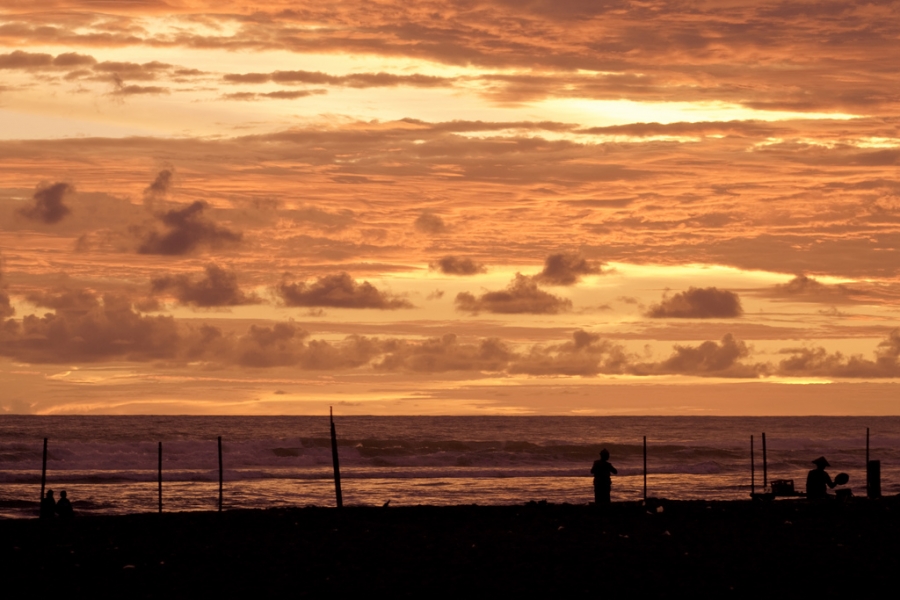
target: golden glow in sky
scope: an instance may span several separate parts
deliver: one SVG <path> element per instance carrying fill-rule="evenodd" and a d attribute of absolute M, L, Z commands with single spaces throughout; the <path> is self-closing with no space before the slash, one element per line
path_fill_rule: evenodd
<path fill-rule="evenodd" d="M 306 414 L 333 404 L 346 414 L 898 414 L 893 392 L 900 376 L 900 261 L 900 123 L 896 79 L 897 3 L 742 2 L 697 4 L 688 12 L 661 2 L 382 2 L 300 3 L 12 1 L 0 8 L 0 377 L 0 412 Z"/>

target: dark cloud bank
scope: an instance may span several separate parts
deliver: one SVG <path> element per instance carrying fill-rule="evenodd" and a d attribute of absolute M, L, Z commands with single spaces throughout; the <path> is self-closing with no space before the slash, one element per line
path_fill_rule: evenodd
<path fill-rule="evenodd" d="M 366 366 L 376 371 L 502 373 L 542 376 L 594 376 L 603 374 L 654 375 L 680 375 L 706 377 L 753 378 L 776 375 L 785 377 L 900 378 L 900 330 L 892 330 L 876 349 L 874 359 L 827 352 L 820 348 L 787 348 L 781 352 L 788 356 L 776 365 L 748 361 L 752 349 L 729 333 L 719 341 L 706 341 L 696 345 L 675 345 L 669 357 L 658 362 L 647 361 L 618 343 L 591 332 L 577 329 L 569 340 L 556 344 L 540 344 L 521 350 L 496 337 L 463 343 L 453 334 L 421 340 L 395 339 L 351 335 L 336 343 L 312 339 L 309 332 L 290 322 L 265 326 L 253 325 L 243 334 L 229 333 L 215 326 L 179 323 L 173 317 L 145 315 L 135 309 L 130 298 L 110 294 L 100 295 L 88 290 L 62 290 L 55 292 L 30 295 L 27 300 L 55 312 L 7 319 L 0 326 L 0 355 L 31 363 L 82 363 L 117 360 L 182 364 L 205 362 L 212 367 L 289 367 L 318 370 L 354 369 Z"/>

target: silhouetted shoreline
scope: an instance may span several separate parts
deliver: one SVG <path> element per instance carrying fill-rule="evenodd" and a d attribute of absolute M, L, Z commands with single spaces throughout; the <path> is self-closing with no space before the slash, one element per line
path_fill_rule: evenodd
<path fill-rule="evenodd" d="M 829 596 L 890 586 L 900 565 L 900 497 L 872 501 L 860 498 L 845 502 L 661 501 L 614 503 L 604 511 L 585 505 L 531 503 L 517 506 L 382 507 L 307 508 L 80 517 L 68 526 L 56 522 L 49 526 L 36 520 L 0 520 L 1 559 L 11 589 L 107 592 L 138 597 L 182 597 L 217 593 L 227 597 L 288 593 L 302 597 L 379 592 L 408 597 L 428 593 L 510 594 L 615 592 L 665 597 L 685 593 L 708 595 L 812 591 Z"/>

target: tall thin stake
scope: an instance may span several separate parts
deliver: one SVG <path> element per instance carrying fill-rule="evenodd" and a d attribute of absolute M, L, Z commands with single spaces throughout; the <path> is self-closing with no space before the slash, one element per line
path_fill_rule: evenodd
<path fill-rule="evenodd" d="M 754 437 L 752 434 L 750 437 L 750 447 L 751 469 L 751 497 L 755 496 L 755 470 L 754 447 Z"/>
<path fill-rule="evenodd" d="M 335 427 L 333 417 L 333 410 L 330 406 L 330 424 L 331 442 L 333 462 L 335 487 L 337 508 L 342 508 L 342 492 L 341 488 L 339 464 L 337 440 Z"/>
<path fill-rule="evenodd" d="M 222 512 L 223 506 L 223 471 L 222 448 L 222 437 L 218 435 L 218 452 L 219 474 L 219 486 L 218 509 L 219 512 Z"/>
<path fill-rule="evenodd" d="M 869 466 L 870 460 L 870 430 L 867 426 L 866 431 L 866 489 L 867 497 L 870 497 Z"/>
<path fill-rule="evenodd" d="M 43 502 L 45 492 L 46 480 L 47 457 L 48 453 L 48 439 L 43 437 L 43 455 L 42 464 L 41 487 L 40 497 Z"/>
<path fill-rule="evenodd" d="M 161 440 L 158 444 L 158 511 L 160 515 L 163 511 L 162 486 L 162 444 Z"/>
<path fill-rule="evenodd" d="M 762 441 L 763 463 L 763 478 L 764 476 L 763 484 L 764 490 L 768 488 L 767 477 L 767 452 L 766 439 L 766 435 L 763 431 L 762 436 Z"/>
<path fill-rule="evenodd" d="M 643 436 L 643 494 L 645 503 L 647 499 L 647 440 L 646 436 Z"/>

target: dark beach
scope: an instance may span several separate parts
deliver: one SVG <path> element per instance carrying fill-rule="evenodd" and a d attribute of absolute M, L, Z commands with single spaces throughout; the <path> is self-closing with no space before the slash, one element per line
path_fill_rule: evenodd
<path fill-rule="evenodd" d="M 400 596 L 441 595 L 516 595 L 624 593 L 652 597 L 807 594 L 834 596 L 892 589 L 900 566 L 900 498 L 811 504 L 804 501 L 749 502 L 662 501 L 617 503 L 603 514 L 592 506 L 533 503 L 518 506 L 386 507 L 309 508 L 85 517 L 49 525 L 36 520 L 0 520 L 0 561 L 7 589 L 19 589 L 19 597 L 50 592 L 138 597 L 263 597 L 279 594 L 304 597 L 345 596 L 352 593 Z"/>

